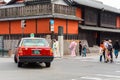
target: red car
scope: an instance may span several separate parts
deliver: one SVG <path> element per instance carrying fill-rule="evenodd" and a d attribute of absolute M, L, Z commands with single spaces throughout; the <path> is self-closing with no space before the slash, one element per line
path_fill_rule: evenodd
<path fill-rule="evenodd" d="M 40 63 L 44 62 L 46 65 L 46 67 L 50 67 L 51 65 L 51 63 L 53 60 L 54 59 L 52 50 L 49 46 L 49 44 L 46 39 L 42 38 L 33 38 L 29 37 L 27 38 L 23 38 L 20 40 L 16 49 L 14 59 L 15 63 L 18 63 L 18 67 L 22 67 L 24 64 L 25 63 Z"/>

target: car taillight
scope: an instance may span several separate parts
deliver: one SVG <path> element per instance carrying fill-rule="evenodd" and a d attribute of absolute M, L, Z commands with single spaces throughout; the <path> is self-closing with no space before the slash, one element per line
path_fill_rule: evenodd
<path fill-rule="evenodd" d="M 19 55 L 19 56 L 23 56 L 23 51 L 21 47 L 18 51 Z"/>
<path fill-rule="evenodd" d="M 51 48 L 50 51 L 50 56 L 53 56 L 53 52 Z"/>

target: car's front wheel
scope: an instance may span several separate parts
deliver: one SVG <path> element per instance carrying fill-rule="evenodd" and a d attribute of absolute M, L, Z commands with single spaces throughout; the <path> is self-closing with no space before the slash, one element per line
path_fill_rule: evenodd
<path fill-rule="evenodd" d="M 50 62 L 45 62 L 46 66 L 46 67 L 50 67 L 51 65 L 51 63 Z"/>

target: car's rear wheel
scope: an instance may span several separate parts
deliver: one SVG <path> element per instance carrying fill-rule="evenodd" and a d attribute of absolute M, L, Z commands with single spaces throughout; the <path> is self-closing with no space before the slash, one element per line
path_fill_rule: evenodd
<path fill-rule="evenodd" d="M 22 67 L 23 63 L 22 62 L 18 62 L 18 67 Z"/>
<path fill-rule="evenodd" d="M 49 62 L 44 63 L 46 64 L 46 67 L 50 67 L 51 65 L 51 63 Z"/>

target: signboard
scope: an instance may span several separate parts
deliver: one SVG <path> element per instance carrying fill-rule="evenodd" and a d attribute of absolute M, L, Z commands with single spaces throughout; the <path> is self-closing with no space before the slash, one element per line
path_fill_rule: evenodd
<path fill-rule="evenodd" d="M 31 32 L 30 37 L 34 38 L 34 33 L 32 33 Z"/>
<path fill-rule="evenodd" d="M 54 24 L 54 20 L 52 18 L 50 21 L 51 26 L 52 25 Z"/>
<path fill-rule="evenodd" d="M 54 25 L 51 25 L 51 29 L 49 30 L 54 31 Z"/>
<path fill-rule="evenodd" d="M 52 18 L 50 21 L 50 31 L 54 31 L 54 20 Z"/>

